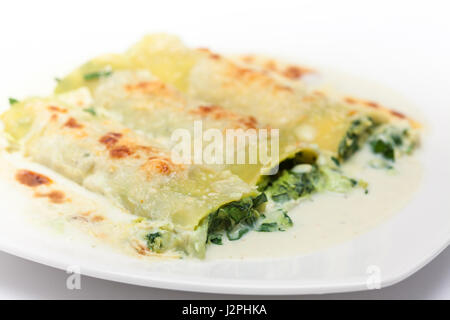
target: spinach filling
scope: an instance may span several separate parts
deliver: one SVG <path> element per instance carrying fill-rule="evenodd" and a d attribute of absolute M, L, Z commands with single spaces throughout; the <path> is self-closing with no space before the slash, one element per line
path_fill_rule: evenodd
<path fill-rule="evenodd" d="M 337 192 L 347 192 L 354 187 L 362 183 L 344 176 L 340 171 L 333 160 L 329 161 L 330 165 L 317 166 L 316 161 L 318 156 L 312 152 L 299 152 L 294 157 L 284 160 L 280 165 L 277 174 L 263 177 L 258 184 L 258 188 L 261 193 L 256 197 L 248 197 L 241 200 L 232 202 L 223 206 L 208 216 L 207 243 L 222 244 L 224 234 L 231 241 L 237 240 L 247 233 L 252 230 L 263 232 L 285 231 L 294 224 L 287 213 L 289 209 L 295 205 L 297 200 L 308 196 L 314 193 L 326 190 Z"/>
<path fill-rule="evenodd" d="M 147 247 L 153 251 L 156 252 L 160 252 L 163 246 L 162 245 L 163 243 L 162 238 L 162 234 L 159 232 L 153 232 L 155 233 L 150 233 L 145 236 L 145 238 L 147 242 Z"/>
<path fill-rule="evenodd" d="M 338 153 L 339 159 L 334 158 L 333 161 L 338 167 L 340 164 L 340 160 L 347 160 L 366 144 L 375 155 L 380 157 L 370 161 L 369 165 L 373 168 L 393 169 L 393 164 L 398 157 L 404 154 L 410 154 L 416 146 L 416 141 L 409 127 L 395 126 L 391 124 L 383 124 L 377 123 L 369 117 L 365 117 L 354 120 L 351 124 L 344 137 L 339 144 Z"/>
<path fill-rule="evenodd" d="M 386 125 L 379 128 L 372 136 L 369 140 L 369 145 L 373 153 L 379 155 L 386 160 L 393 162 L 402 154 L 410 154 L 413 150 L 416 144 L 414 140 L 411 135 L 410 130 L 406 128 L 400 128 Z"/>
<path fill-rule="evenodd" d="M 338 155 L 340 159 L 345 160 L 349 158 L 361 148 L 364 144 L 373 131 L 378 125 L 372 118 L 368 117 L 364 117 L 355 120 L 351 123 L 349 128 L 347 131 L 345 137 L 341 141 L 338 148 Z"/>
<path fill-rule="evenodd" d="M 274 198 L 278 202 L 286 202 L 291 199 L 298 199 L 299 192 L 290 191 L 290 185 L 283 186 L 284 180 L 288 181 L 291 185 L 298 176 L 287 177 L 289 170 L 298 163 L 305 162 L 316 162 L 317 156 L 312 153 L 299 152 L 295 156 L 280 163 L 278 173 L 271 176 L 264 176 L 258 184 L 259 195 L 255 197 L 249 197 L 226 204 L 208 216 L 207 243 L 222 244 L 224 234 L 229 240 L 234 241 L 239 239 L 251 230 L 264 232 L 283 231 L 292 225 L 292 220 L 287 214 L 287 210 L 277 205 L 273 206 Z M 309 193 L 312 191 L 311 186 L 306 187 L 308 178 L 303 178 L 305 185 L 305 189 L 299 193 Z M 276 190 L 275 183 L 279 183 L 280 192 L 275 195 L 272 191 Z M 297 191 L 301 188 L 300 186 L 303 182 L 298 183 Z"/>
<path fill-rule="evenodd" d="M 206 232 L 206 244 L 210 243 L 221 245 L 225 237 L 231 241 L 239 240 L 250 231 L 266 232 L 285 231 L 294 224 L 288 214 L 288 210 L 294 206 L 300 199 L 305 198 L 315 193 L 326 191 L 345 193 L 358 186 L 366 189 L 367 185 L 365 182 L 356 180 L 343 175 L 340 169 L 341 163 L 346 160 L 368 143 L 374 153 L 381 155 L 385 158 L 394 161 L 397 148 L 405 152 L 412 150 L 413 145 L 405 141 L 409 134 L 408 130 L 401 131 L 392 127 L 386 127 L 380 126 L 369 117 L 364 117 L 353 121 L 339 146 L 338 157 L 331 157 L 318 166 L 318 155 L 312 151 L 299 152 L 292 157 L 281 162 L 277 174 L 264 176 L 258 183 L 259 195 L 228 203 L 208 215 L 201 224 L 203 232 Z M 163 249 L 163 243 L 170 239 L 165 239 L 165 232 L 154 232 L 146 235 L 147 246 L 154 251 L 159 252 Z"/>
<path fill-rule="evenodd" d="M 208 226 L 207 243 L 222 244 L 223 235 L 226 234 L 227 238 L 232 241 L 240 239 L 245 234 L 255 227 L 258 220 L 261 216 L 260 209 L 262 208 L 263 204 L 267 202 L 266 194 L 262 193 L 255 197 L 247 197 L 238 201 L 234 201 L 223 206 L 208 216 Z"/>
<path fill-rule="evenodd" d="M 338 157 L 323 158 L 320 162 L 316 153 L 312 151 L 299 152 L 292 157 L 281 162 L 277 174 L 264 176 L 258 183 L 259 196 L 247 197 L 224 205 L 207 216 L 201 223 L 196 233 L 199 234 L 198 242 L 202 244 L 202 252 L 204 253 L 205 244 L 211 243 L 221 245 L 225 236 L 232 241 L 239 240 L 250 231 L 266 232 L 285 231 L 294 224 L 288 214 L 288 210 L 294 206 L 300 199 L 305 198 L 315 193 L 326 191 L 345 193 L 358 186 L 364 188 L 367 195 L 367 183 L 347 177 L 340 171 L 341 163 L 349 158 L 366 144 L 371 148 L 372 152 L 383 159 L 377 159 L 380 163 L 374 163 L 372 167 L 379 167 L 392 168 L 392 164 L 399 155 L 411 153 L 415 146 L 415 142 L 409 129 L 405 129 L 388 125 L 380 125 L 367 116 L 354 120 L 351 124 L 345 136 L 339 145 Z M 148 248 L 156 252 L 164 252 L 164 244 L 172 240 L 166 231 L 157 229 L 145 236 Z"/>
<path fill-rule="evenodd" d="M 258 183 L 259 195 L 228 203 L 208 215 L 201 224 L 203 232 L 206 232 L 206 244 L 211 243 L 221 245 L 225 237 L 231 241 L 239 240 L 250 231 L 266 232 L 285 231 L 294 224 L 288 214 L 288 210 L 294 206 L 298 200 L 319 192 L 326 191 L 345 193 L 358 186 L 366 189 L 367 183 L 344 176 L 340 169 L 341 163 L 349 158 L 367 143 L 373 152 L 392 163 L 398 154 L 411 152 L 415 146 L 409 130 L 388 126 L 379 125 L 368 116 L 354 120 L 351 124 L 345 136 L 339 145 L 338 157 L 330 157 L 324 164 L 318 165 L 318 155 L 312 151 L 299 152 L 292 157 L 281 162 L 277 174 L 264 176 Z M 146 244 L 152 251 L 159 252 L 163 251 L 163 244 L 171 239 L 165 239 L 166 232 L 154 231 L 145 236 Z"/>
<path fill-rule="evenodd" d="M 267 185 L 264 190 L 275 203 L 283 203 L 292 200 L 296 200 L 303 196 L 310 194 L 316 190 L 316 185 L 320 177 L 320 173 L 316 165 L 305 164 L 294 168 L 294 169 L 283 170 L 278 177 Z M 301 170 L 294 170 L 298 168 Z"/>

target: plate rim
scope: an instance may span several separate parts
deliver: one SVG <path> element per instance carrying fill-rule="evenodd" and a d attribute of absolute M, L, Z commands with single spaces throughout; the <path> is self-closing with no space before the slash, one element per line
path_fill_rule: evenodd
<path fill-rule="evenodd" d="M 171 281 L 168 276 L 151 275 L 147 277 L 137 276 L 119 272 L 114 272 L 80 264 L 80 275 L 85 276 L 92 277 L 104 280 L 152 288 L 190 292 L 221 294 L 250 295 L 256 295 L 260 296 L 275 295 L 279 296 L 288 295 L 325 294 L 375 290 L 368 288 L 365 281 L 342 281 L 342 283 L 334 283 L 330 285 L 316 284 L 301 284 L 301 282 L 291 286 L 270 284 L 269 286 L 259 285 L 254 281 L 246 282 L 242 280 L 216 279 L 207 279 L 201 280 L 195 279 L 191 276 L 183 276 L 184 280 L 177 280 Z M 410 277 L 424 267 L 433 260 L 450 245 L 450 235 L 446 242 L 407 270 L 394 274 L 383 276 L 380 282 L 380 289 L 394 285 Z M 61 270 L 66 271 L 70 263 L 64 259 L 53 259 L 41 254 L 26 252 L 13 245 L 8 245 L 0 241 L 0 250 L 7 253 L 20 258 Z"/>

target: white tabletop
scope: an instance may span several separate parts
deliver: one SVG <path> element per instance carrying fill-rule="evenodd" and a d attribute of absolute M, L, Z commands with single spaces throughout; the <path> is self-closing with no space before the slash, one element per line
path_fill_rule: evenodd
<path fill-rule="evenodd" d="M 265 299 L 398 299 L 450 299 L 450 248 L 447 248 L 434 260 L 418 272 L 407 279 L 393 286 L 376 290 L 350 293 L 310 296 L 240 296 L 196 293 L 176 291 L 143 287 L 118 283 L 87 277 L 81 277 L 81 290 L 70 290 L 66 289 L 67 272 L 31 262 L 5 253 L 0 252 L 0 299 L 240 299 L 244 298 Z"/>

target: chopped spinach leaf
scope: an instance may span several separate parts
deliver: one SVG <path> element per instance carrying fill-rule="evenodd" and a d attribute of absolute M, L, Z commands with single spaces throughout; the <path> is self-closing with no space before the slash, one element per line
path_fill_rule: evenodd
<path fill-rule="evenodd" d="M 384 125 L 377 130 L 372 136 L 369 141 L 369 145 L 373 153 L 377 154 L 381 156 L 386 160 L 393 162 L 395 162 L 396 158 L 402 154 L 406 153 L 407 154 L 411 153 L 415 146 L 415 141 L 411 135 L 409 130 L 407 129 L 395 127 L 391 125 Z"/>
<path fill-rule="evenodd" d="M 88 108 L 83 109 L 83 111 L 87 112 L 94 116 L 96 116 L 96 112 L 94 108 L 92 107 Z"/>
<path fill-rule="evenodd" d="M 305 158 L 302 154 L 300 157 L 295 157 L 285 160 L 289 162 L 290 166 L 286 166 L 284 161 L 280 165 L 281 170 L 274 176 L 268 176 L 263 179 L 258 186 L 259 190 L 265 194 L 269 202 L 263 217 L 257 230 L 262 232 L 283 231 L 292 226 L 292 221 L 286 211 L 293 205 L 294 201 L 314 193 L 326 190 L 336 192 L 340 192 L 344 193 L 359 185 L 364 186 L 365 184 L 357 180 L 349 178 L 343 175 L 338 167 L 334 167 L 335 162 L 329 166 L 319 166 L 309 161 L 305 162 Z"/>
<path fill-rule="evenodd" d="M 346 160 L 351 157 L 354 153 L 358 151 L 367 139 L 373 130 L 377 125 L 371 117 L 365 117 L 354 120 L 347 131 L 345 136 L 340 143 L 338 149 L 338 155 L 342 160 Z"/>
<path fill-rule="evenodd" d="M 383 169 L 390 170 L 394 169 L 392 162 L 384 160 L 385 159 L 374 159 L 370 161 L 369 160 L 369 165 L 371 168 L 378 169 Z"/>
<path fill-rule="evenodd" d="M 257 230 L 257 231 L 264 232 L 271 232 L 278 231 L 278 224 L 276 222 L 272 222 L 270 223 L 262 223 Z"/>
<path fill-rule="evenodd" d="M 20 101 L 14 98 L 9 98 L 9 104 L 11 105 L 15 104 L 19 102 Z"/>
<path fill-rule="evenodd" d="M 253 207 L 256 208 L 257 208 L 264 203 L 266 203 L 268 200 L 266 195 L 264 194 L 266 193 L 262 193 L 252 199 L 253 203 Z"/>
<path fill-rule="evenodd" d="M 392 133 L 391 137 L 393 141 L 396 146 L 401 146 L 403 143 L 403 137 L 401 136 L 397 133 Z M 406 131 L 403 132 L 406 133 Z"/>
<path fill-rule="evenodd" d="M 112 71 L 96 71 L 98 72 L 94 72 L 88 73 L 83 76 L 84 80 L 88 81 L 91 80 L 96 80 L 102 77 L 106 77 L 111 75 L 112 73 Z"/>
<path fill-rule="evenodd" d="M 331 159 L 335 165 L 339 167 L 340 166 L 340 162 L 339 159 L 335 158 L 337 157 L 332 156 Z"/>
<path fill-rule="evenodd" d="M 264 219 L 261 219 L 261 223 L 259 225 L 256 229 L 256 231 L 263 232 L 284 231 L 291 227 L 292 227 L 293 223 L 291 219 L 287 213 L 287 209 L 282 205 L 276 204 L 272 208 L 265 213 Z"/>
<path fill-rule="evenodd" d="M 208 237 L 209 242 L 210 242 L 217 245 L 222 245 L 222 234 L 210 234 Z"/>
<path fill-rule="evenodd" d="M 395 162 L 394 146 L 389 142 L 378 139 L 379 140 L 374 140 L 370 142 L 370 145 L 374 153 L 382 155 L 384 158 Z"/>
<path fill-rule="evenodd" d="M 276 202 L 280 202 L 281 203 L 286 202 L 290 200 L 291 200 L 291 198 L 287 192 L 284 192 L 280 193 L 272 195 L 272 199 Z"/>
<path fill-rule="evenodd" d="M 267 201 L 267 197 L 263 193 L 255 197 L 247 197 L 240 200 L 231 202 L 223 206 L 208 216 L 208 233 L 207 242 L 218 244 L 218 242 L 222 243 L 222 234 L 225 232 L 229 240 L 237 240 L 253 228 L 260 215 L 259 211 L 256 208 L 260 206 Z"/>
<path fill-rule="evenodd" d="M 232 241 L 239 240 L 242 236 L 250 231 L 250 228 L 246 226 L 244 227 L 239 226 L 232 231 L 227 231 L 227 235 L 228 239 Z"/>
<path fill-rule="evenodd" d="M 312 193 L 315 189 L 315 183 L 319 178 L 319 174 L 317 166 L 311 166 L 311 170 L 308 172 L 297 172 L 294 170 L 283 170 L 276 180 L 269 183 L 264 190 L 272 200 L 278 203 L 286 202 L 291 200 L 295 200 L 305 195 Z"/>
<path fill-rule="evenodd" d="M 162 238 L 162 234 L 159 232 L 153 232 L 155 233 L 150 233 L 146 235 L 147 245 L 147 247 L 153 251 L 158 252 L 162 249 L 162 245 L 163 243 Z"/>

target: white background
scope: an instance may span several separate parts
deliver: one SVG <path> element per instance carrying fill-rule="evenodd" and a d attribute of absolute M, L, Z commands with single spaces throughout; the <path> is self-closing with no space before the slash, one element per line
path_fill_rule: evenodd
<path fill-rule="evenodd" d="M 74 65 L 106 51 L 121 51 L 145 33 L 163 31 L 178 34 L 189 42 L 219 50 L 276 53 L 302 50 L 303 56 L 317 63 L 356 70 L 366 78 L 381 79 L 388 87 L 392 82 L 400 92 L 410 86 L 422 88 L 421 97 L 431 96 L 435 90 L 449 91 L 450 84 L 433 81 L 436 74 L 450 74 L 450 59 L 445 62 L 434 58 L 446 52 L 450 58 L 450 25 L 448 17 L 450 10 L 446 1 L 259 1 L 124 1 L 91 1 L 17 1 L 0 4 L 0 53 L 28 44 L 29 50 L 16 51 L 15 61 L 0 59 L 0 73 L 5 65 L 22 60 L 29 72 L 25 75 L 21 72 L 7 74 L 11 82 L 0 89 L 0 96 L 12 96 L 20 98 L 31 93 L 26 88 L 37 80 L 41 81 L 43 74 L 62 75 Z M 212 298 L 220 296 L 183 293 L 130 286 L 95 279 L 83 278 L 83 290 L 75 292 L 65 290 L 65 273 L 1 253 L 0 298 Z M 376 292 L 335 295 L 330 297 L 354 298 L 363 297 L 402 298 L 450 298 L 450 254 L 448 248 L 429 266 L 401 284 Z M 79 51 L 82 45 L 84 54 L 74 61 L 69 53 L 74 50 Z M 50 78 L 41 87 L 48 92 L 53 84 Z M 376 61 L 390 60 L 389 69 Z M 44 64 L 40 63 L 42 55 L 52 55 Z M 233 43 L 223 42 L 224 38 L 233 39 Z M 330 46 L 335 54 L 329 55 Z"/>

